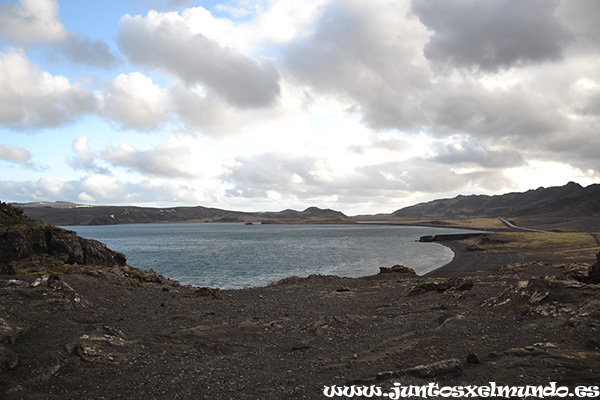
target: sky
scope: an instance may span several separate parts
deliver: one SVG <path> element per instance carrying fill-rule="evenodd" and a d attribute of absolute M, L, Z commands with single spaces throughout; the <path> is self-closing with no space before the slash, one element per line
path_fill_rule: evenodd
<path fill-rule="evenodd" d="M 278 211 L 289 208 L 301 210 L 311 206 L 340 210 L 348 215 L 388 213 L 416 203 L 463 194 L 496 194 L 562 185 L 572 180 L 586 186 L 600 181 L 600 1 L 594 0 L 233 0 L 229 1 L 129 0 L 80 1 L 76 0 L 0 0 L 0 200 L 7 202 L 62 201 L 101 205 L 176 206 L 201 206 L 243 211 Z"/>

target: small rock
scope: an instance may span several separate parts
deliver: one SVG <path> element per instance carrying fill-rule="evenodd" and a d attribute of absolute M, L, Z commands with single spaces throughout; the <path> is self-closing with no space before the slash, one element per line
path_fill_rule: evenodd
<path fill-rule="evenodd" d="M 6 369 L 15 369 L 18 364 L 19 359 L 17 354 L 3 345 L 0 345 L 0 372 Z"/>
<path fill-rule="evenodd" d="M 202 297 L 212 297 L 216 299 L 222 299 L 225 297 L 222 292 L 220 288 L 200 287 L 195 290 L 195 294 Z"/>
<path fill-rule="evenodd" d="M 60 276 L 53 274 L 48 277 L 48 279 L 47 283 L 48 287 L 52 288 L 56 290 L 60 290 L 62 287 L 61 279 Z"/>
<path fill-rule="evenodd" d="M 480 364 L 480 362 L 479 358 L 474 354 L 472 353 L 468 355 L 466 359 L 468 363 L 473 364 Z"/>
<path fill-rule="evenodd" d="M 403 371 L 404 373 L 421 378 L 431 378 L 443 375 L 450 375 L 456 377 L 461 375 L 463 371 L 462 365 L 458 359 L 453 358 L 425 365 L 420 365 Z"/>
<path fill-rule="evenodd" d="M 11 276 L 16 275 L 16 272 L 12 266 L 8 264 L 4 264 L 0 270 L 0 275 L 7 275 Z"/>

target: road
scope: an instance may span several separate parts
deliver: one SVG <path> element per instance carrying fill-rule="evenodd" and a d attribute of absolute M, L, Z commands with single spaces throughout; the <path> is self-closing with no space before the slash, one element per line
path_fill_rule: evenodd
<path fill-rule="evenodd" d="M 498 218 L 499 220 L 509 227 L 515 229 L 519 230 L 523 230 L 532 232 L 551 233 L 551 232 L 543 230 L 534 229 L 530 228 L 520 227 L 515 225 L 503 218 Z"/>

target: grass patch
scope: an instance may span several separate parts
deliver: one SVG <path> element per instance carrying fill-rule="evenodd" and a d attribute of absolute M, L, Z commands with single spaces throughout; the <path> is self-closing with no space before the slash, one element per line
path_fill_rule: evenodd
<path fill-rule="evenodd" d="M 501 221 L 496 218 L 475 218 L 453 219 L 427 219 L 421 218 L 417 219 L 407 218 L 386 218 L 376 216 L 372 218 L 356 219 L 359 221 L 374 221 L 387 222 L 392 224 L 411 225 L 419 225 L 454 228 L 462 228 L 486 230 L 502 229 L 506 227 Z"/>
<path fill-rule="evenodd" d="M 463 219 L 447 220 L 443 220 L 451 226 L 472 228 L 485 230 L 486 229 L 501 229 L 506 227 L 499 219 L 495 218 L 475 218 L 471 219 Z"/>
<path fill-rule="evenodd" d="M 496 246 L 500 248 L 521 249 L 569 249 L 590 248 L 599 247 L 598 243 L 593 235 L 589 233 L 578 232 L 545 233 L 539 232 L 506 232 L 496 234 L 507 242 Z"/>
<path fill-rule="evenodd" d="M 44 254 L 42 255 L 38 255 L 28 259 L 10 262 L 10 266 L 14 269 L 16 274 L 19 275 L 40 276 L 50 274 L 63 274 L 68 272 L 74 265 L 64 263 L 64 261 L 57 257 Z"/>

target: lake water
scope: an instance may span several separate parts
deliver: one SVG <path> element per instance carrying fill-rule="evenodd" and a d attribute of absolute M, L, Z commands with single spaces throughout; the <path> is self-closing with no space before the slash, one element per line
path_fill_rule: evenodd
<path fill-rule="evenodd" d="M 130 265 L 145 269 L 153 269 L 160 274 L 186 284 L 224 288 L 224 289 L 262 286 L 293 275 L 306 277 L 311 274 L 330 274 L 342 276 L 355 277 L 377 274 L 381 265 L 389 267 L 398 264 L 413 268 L 420 276 L 451 261 L 454 253 L 448 248 L 436 243 L 418 243 L 419 236 L 466 232 L 462 230 L 422 227 L 354 224 L 350 225 L 247 225 L 235 223 L 181 223 L 176 224 L 143 224 L 96 226 L 72 226 L 64 228 L 76 231 L 80 236 L 101 241 L 110 248 L 124 253 Z"/>

